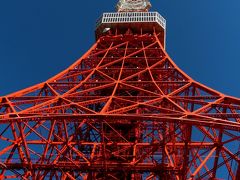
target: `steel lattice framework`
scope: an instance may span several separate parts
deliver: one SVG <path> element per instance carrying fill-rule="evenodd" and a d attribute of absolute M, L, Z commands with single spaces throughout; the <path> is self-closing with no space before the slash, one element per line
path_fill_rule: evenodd
<path fill-rule="evenodd" d="M 191 179 L 240 179 L 240 99 L 224 95 L 195 81 L 181 70 L 177 66 L 164 50 L 161 32 L 156 32 L 153 27 L 152 33 L 145 33 L 135 34 L 129 30 L 124 33 L 110 32 L 100 37 L 88 52 L 67 69 L 47 81 L 12 94 L 0 98 L 0 179 L 7 179 L 82 179 L 131 179 L 135 180 L 170 179 L 176 180 Z"/>

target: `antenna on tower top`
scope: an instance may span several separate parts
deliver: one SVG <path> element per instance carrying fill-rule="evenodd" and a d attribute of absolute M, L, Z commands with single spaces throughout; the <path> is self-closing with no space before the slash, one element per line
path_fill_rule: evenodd
<path fill-rule="evenodd" d="M 149 10 L 151 7 L 151 2 L 150 4 L 149 0 L 119 0 L 118 4 L 117 5 L 117 11 L 120 12 L 145 12 L 149 11 Z"/>

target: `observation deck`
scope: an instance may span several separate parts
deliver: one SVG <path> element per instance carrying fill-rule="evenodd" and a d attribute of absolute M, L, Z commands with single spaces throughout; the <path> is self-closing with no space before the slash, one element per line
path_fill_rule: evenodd
<path fill-rule="evenodd" d="M 134 34 L 147 34 L 145 33 L 153 34 L 153 32 L 160 33 L 160 40 L 163 46 L 165 47 L 166 20 L 157 12 L 111 12 L 109 13 L 103 13 L 103 14 L 98 20 L 96 24 L 96 39 L 100 38 L 100 37 L 110 33 L 115 34 L 125 34 L 129 29 Z"/>

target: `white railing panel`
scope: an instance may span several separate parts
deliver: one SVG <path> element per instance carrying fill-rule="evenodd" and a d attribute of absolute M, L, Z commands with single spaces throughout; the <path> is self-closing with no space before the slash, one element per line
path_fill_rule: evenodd
<path fill-rule="evenodd" d="M 141 23 L 148 22 L 154 22 L 158 23 L 164 30 L 166 27 L 166 20 L 157 12 L 116 12 L 112 13 L 104 13 L 99 19 L 96 24 L 97 29 L 101 24 L 108 23 L 109 24 L 114 23 L 112 24 L 119 23 L 138 23 L 143 22 Z"/>

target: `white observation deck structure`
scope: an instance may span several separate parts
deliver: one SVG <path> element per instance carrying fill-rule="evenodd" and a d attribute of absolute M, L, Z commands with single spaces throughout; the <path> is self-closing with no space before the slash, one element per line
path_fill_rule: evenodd
<path fill-rule="evenodd" d="M 134 34 L 144 34 L 148 33 L 151 34 L 156 33 L 160 33 L 161 37 L 160 39 L 163 46 L 165 47 L 166 20 L 157 12 L 150 12 L 148 11 L 151 6 L 150 2 L 147 0 L 120 0 L 117 6 L 117 12 L 112 12 L 104 13 L 98 20 L 96 24 L 96 39 L 108 33 L 117 34 L 125 34 L 129 30 Z"/>

